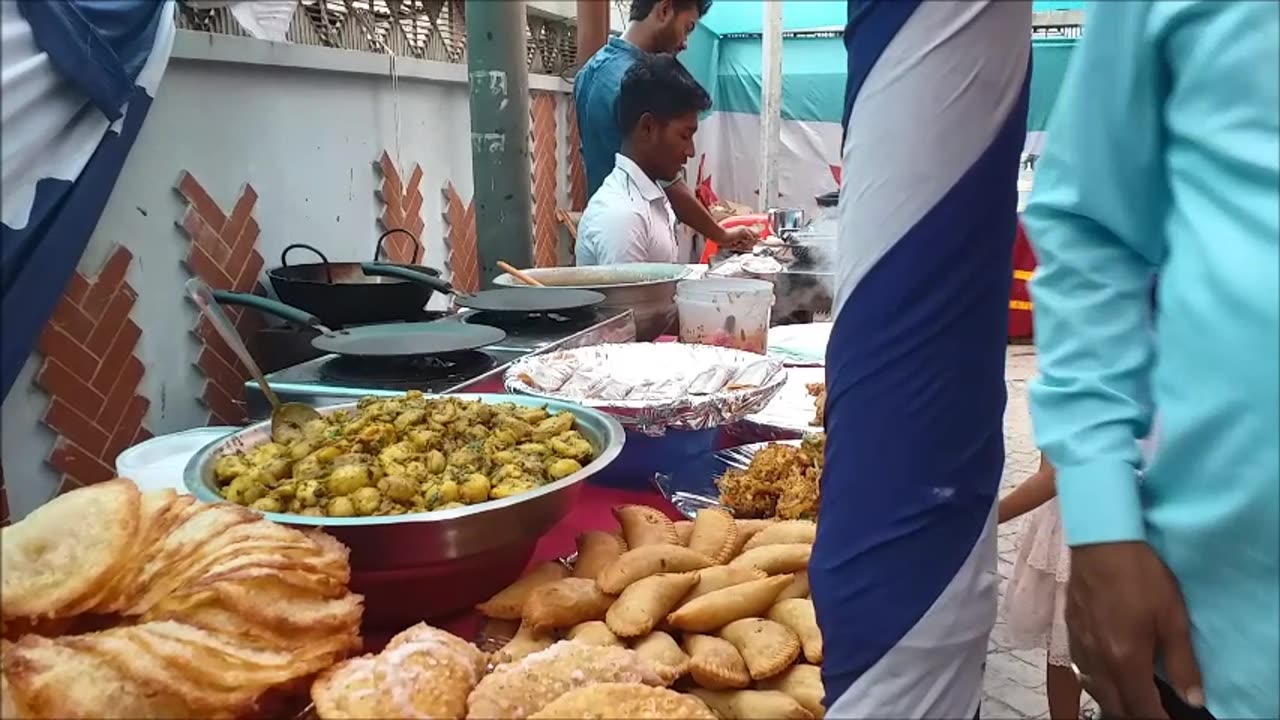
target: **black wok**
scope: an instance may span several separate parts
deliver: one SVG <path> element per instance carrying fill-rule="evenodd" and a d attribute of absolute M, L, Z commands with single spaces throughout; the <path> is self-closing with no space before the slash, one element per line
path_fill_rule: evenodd
<path fill-rule="evenodd" d="M 332 330 L 324 326 L 319 318 L 308 312 L 262 296 L 224 291 L 213 291 L 213 297 L 219 305 L 237 305 L 258 310 L 300 325 L 316 329 L 320 333 L 310 342 L 315 349 L 325 353 L 367 358 L 385 358 L 436 354 L 478 349 L 501 341 L 507 336 L 503 330 L 479 324 L 450 322 L 398 322 L 360 326 L 348 329 Z"/>
<path fill-rule="evenodd" d="M 320 250 L 303 243 L 294 243 L 285 248 L 281 256 L 281 266 L 267 271 L 273 290 L 281 302 L 321 318 L 322 322 L 331 327 L 417 319 L 434 292 L 431 286 L 388 275 L 366 275 L 360 262 L 331 263 Z M 323 262 L 289 265 L 287 258 L 291 252 L 299 249 L 307 250 L 319 257 Z M 439 270 L 418 265 L 421 256 L 419 252 L 412 265 L 391 265 L 395 267 L 415 268 L 420 274 L 439 275 Z M 373 259 L 376 263 L 388 236 L 400 231 L 413 237 L 408 231 L 392 229 L 378 238 Z"/>
<path fill-rule="evenodd" d="M 568 288 L 525 287 L 519 288 L 513 287 L 482 291 L 471 294 L 463 293 L 441 278 L 401 266 L 381 264 L 365 264 L 364 273 L 391 276 L 422 284 L 445 294 L 454 295 L 454 304 L 463 308 L 496 313 L 544 313 L 567 312 L 593 307 L 603 302 L 607 298 L 603 294 L 588 290 Z"/>

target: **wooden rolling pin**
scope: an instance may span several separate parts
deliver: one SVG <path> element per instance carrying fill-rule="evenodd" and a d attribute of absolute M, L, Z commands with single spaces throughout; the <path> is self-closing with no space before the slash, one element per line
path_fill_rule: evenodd
<path fill-rule="evenodd" d="M 496 264 L 500 269 L 516 278 L 526 285 L 537 287 L 545 287 L 545 285 L 522 271 L 503 261 L 499 260 Z"/>

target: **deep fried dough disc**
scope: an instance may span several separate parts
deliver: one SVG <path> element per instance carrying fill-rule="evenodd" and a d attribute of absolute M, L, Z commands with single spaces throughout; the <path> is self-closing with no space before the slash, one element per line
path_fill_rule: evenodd
<path fill-rule="evenodd" d="M 485 655 L 469 643 L 442 630 L 420 623 L 394 637 L 382 652 L 374 656 L 364 656 L 341 663 L 322 673 L 312 686 L 311 695 L 320 720 L 355 720 L 361 718 L 436 718 L 440 720 L 456 720 L 466 715 L 467 697 L 483 674 L 487 663 Z"/>
<path fill-rule="evenodd" d="M 569 691 L 529 717 L 536 720 L 592 720 L 606 718 L 614 720 L 667 720 L 671 718 L 690 720 L 718 720 L 709 708 L 697 697 L 638 683 L 602 683 Z"/>
<path fill-rule="evenodd" d="M 134 484 L 125 480 L 112 480 L 61 495 L 38 508 L 19 523 L 0 529 L 0 597 L 4 598 L 0 611 L 7 617 L 52 617 L 65 615 L 68 608 L 87 596 L 95 595 L 130 559 L 129 550 L 138 531 L 141 495 Z"/>

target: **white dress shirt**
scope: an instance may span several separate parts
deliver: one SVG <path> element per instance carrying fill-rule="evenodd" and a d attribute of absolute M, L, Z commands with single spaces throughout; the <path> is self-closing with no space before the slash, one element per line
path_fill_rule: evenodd
<path fill-rule="evenodd" d="M 640 262 L 675 263 L 678 257 L 678 239 L 676 229 L 676 217 L 664 190 L 631 160 L 617 153 L 613 170 L 590 200 L 579 223 L 575 262 L 579 266 Z"/>

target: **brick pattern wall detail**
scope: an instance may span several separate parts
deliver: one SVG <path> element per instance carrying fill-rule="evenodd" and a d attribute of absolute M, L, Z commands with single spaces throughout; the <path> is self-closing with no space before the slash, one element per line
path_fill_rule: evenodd
<path fill-rule="evenodd" d="M 445 224 L 445 243 L 448 256 L 446 266 L 450 273 L 450 282 L 457 288 L 467 292 L 476 292 L 479 288 L 479 273 L 478 250 L 474 201 L 464 204 L 451 182 L 446 182 L 443 192 L 445 207 L 443 215 Z"/>
<path fill-rule="evenodd" d="M 581 211 L 585 209 L 587 202 L 587 186 L 584 161 L 581 152 L 581 142 L 576 115 L 571 96 L 568 100 L 567 116 L 568 158 L 568 192 L 571 209 L 575 211 Z"/>
<path fill-rule="evenodd" d="M 214 289 L 257 294 L 266 294 L 259 281 L 265 262 L 256 247 L 259 227 L 252 214 L 258 196 L 252 186 L 245 184 L 230 213 L 225 213 L 193 176 L 183 170 L 174 188 L 190 205 L 177 225 L 191 242 L 184 264 L 190 273 Z M 199 316 L 193 332 L 203 347 L 194 365 L 207 379 L 200 399 L 210 411 L 208 425 L 238 425 L 245 421 L 245 410 L 242 403 L 244 382 L 249 376 L 249 372 L 203 316 Z M 264 323 L 259 312 L 228 306 L 224 310 L 242 336 L 249 343 Z"/>
<path fill-rule="evenodd" d="M 37 343 L 36 351 L 44 357 L 34 382 L 51 397 L 42 422 L 58 435 L 46 462 L 62 477 L 59 493 L 112 478 L 116 456 L 128 447 L 152 436 L 142 423 L 149 408 L 149 400 L 137 391 L 146 369 L 135 353 L 142 331 L 130 316 L 138 295 L 125 278 L 133 256 L 126 248 L 116 245 L 93 280 L 75 272 Z"/>
<path fill-rule="evenodd" d="M 551 93 L 537 92 L 532 94 L 530 106 L 531 121 L 534 218 L 533 260 L 536 267 L 555 267 L 557 263 L 558 227 L 556 214 L 557 204 L 557 130 L 555 97 Z"/>
<path fill-rule="evenodd" d="M 389 230 L 398 229 L 408 230 L 418 242 L 403 233 L 396 233 L 387 237 L 383 244 L 386 253 L 385 260 L 396 263 L 412 263 L 416 261 L 426 265 L 425 258 L 418 260 L 422 247 L 422 237 L 425 225 L 421 212 L 424 198 L 419 188 L 423 177 L 423 171 L 420 165 L 414 164 L 407 182 L 403 182 L 399 171 L 388 153 L 384 150 L 379 160 L 373 165 L 382 178 L 381 186 L 375 190 L 375 196 L 383 205 L 383 211 L 378 220 L 379 235 Z"/>

